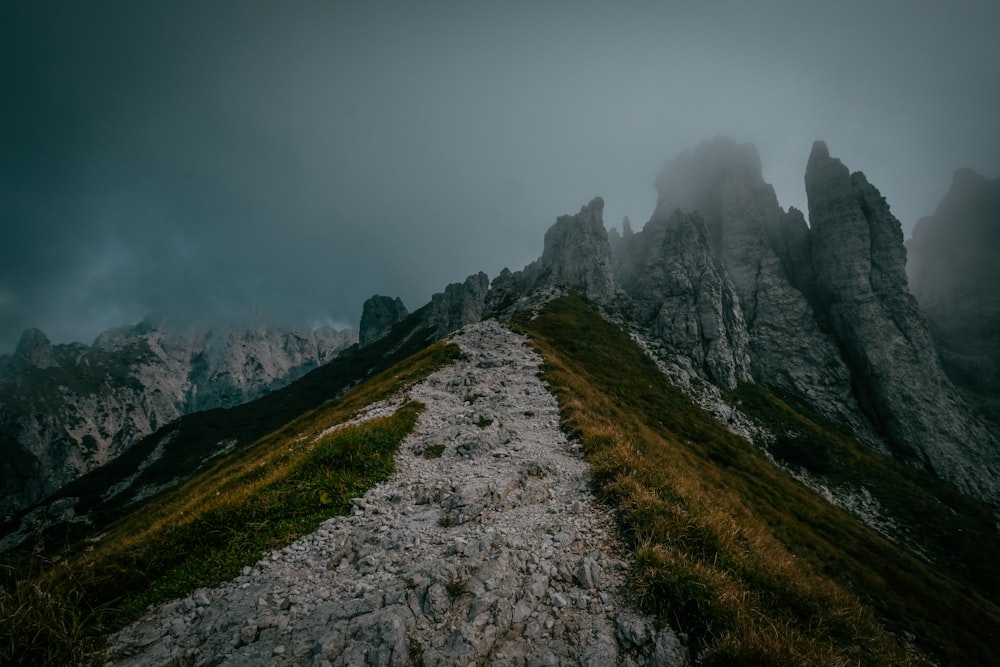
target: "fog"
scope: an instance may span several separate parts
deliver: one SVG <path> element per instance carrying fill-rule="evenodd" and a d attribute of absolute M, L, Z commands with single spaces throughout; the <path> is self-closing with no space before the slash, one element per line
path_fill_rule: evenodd
<path fill-rule="evenodd" d="M 806 210 L 802 175 L 813 139 L 821 139 L 852 169 L 861 169 L 883 193 L 907 232 L 918 218 L 933 212 L 957 167 L 967 166 L 992 177 L 1000 174 L 1000 42 L 994 37 L 1000 9 L 996 2 L 913 3 L 904 1 L 816 3 L 786 2 L 513 3 L 185 2 L 66 2 L 3 3 L 0 7 L 0 353 L 9 352 L 25 327 L 39 327 L 57 342 L 88 342 L 107 327 L 135 323 L 150 311 L 184 322 L 357 326 L 363 300 L 374 293 L 400 296 L 411 310 L 470 273 L 522 267 L 540 254 L 544 230 L 561 214 L 572 213 L 597 194 L 605 198 L 605 222 L 617 226 L 626 214 L 639 229 L 655 208 L 654 180 L 664 162 L 718 133 L 754 143 L 781 204 Z"/>

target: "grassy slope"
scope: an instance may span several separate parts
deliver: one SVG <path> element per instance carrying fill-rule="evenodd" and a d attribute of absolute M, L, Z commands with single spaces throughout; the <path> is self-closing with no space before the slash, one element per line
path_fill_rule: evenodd
<path fill-rule="evenodd" d="M 931 554 L 948 553 L 948 539 L 966 530 L 963 549 L 944 567 L 936 567 L 890 543 L 780 470 L 757 448 L 726 431 L 670 383 L 622 331 L 602 319 L 576 296 L 550 303 L 537 317 L 523 316 L 516 324 L 530 335 L 546 362 L 545 377 L 559 398 L 566 427 L 581 438 L 594 472 L 597 493 L 618 507 L 622 527 L 635 552 L 634 585 L 641 606 L 688 635 L 691 647 L 709 665 L 805 665 L 904 664 L 920 661 L 903 645 L 904 632 L 912 633 L 920 650 L 946 665 L 995 665 L 1000 636 L 1000 616 L 992 576 L 969 576 L 969 572 L 995 555 L 996 529 L 980 505 L 951 492 L 939 493 L 961 517 L 959 530 L 937 523 L 919 536 Z M 743 392 L 744 409 L 766 424 L 794 423 L 801 439 L 815 438 L 815 447 L 827 449 L 828 474 L 852 474 L 880 459 L 865 481 L 892 473 L 883 495 L 900 494 L 894 505 L 927 508 L 940 501 L 923 489 L 931 482 L 912 471 L 866 453 L 843 434 L 829 430 L 765 391 L 750 389 Z"/>
<path fill-rule="evenodd" d="M 365 377 L 383 371 L 427 346 L 430 332 L 422 329 L 421 313 L 418 309 L 388 336 L 362 349 L 355 349 L 306 375 L 288 386 L 249 403 L 227 409 L 219 408 L 184 416 L 137 443 L 111 462 L 66 485 L 44 503 L 65 497 L 77 498 L 76 514 L 87 514 L 89 523 L 56 524 L 23 548 L 4 555 L 6 560 L 17 560 L 23 552 L 40 551 L 47 554 L 57 553 L 79 540 L 100 532 L 124 514 L 139 510 L 139 505 L 133 505 L 134 494 L 145 485 L 163 484 L 175 479 L 186 479 L 202 471 L 205 457 L 215 450 L 221 441 L 235 440 L 237 448 L 245 447 L 308 411 L 335 397 Z M 132 488 L 107 500 L 102 497 L 115 483 L 132 475 L 169 433 L 173 434 L 165 448 L 164 455 L 140 474 Z M 0 527 L 0 537 L 20 524 L 18 518 Z"/>
<path fill-rule="evenodd" d="M 397 394 L 456 357 L 460 350 L 455 345 L 435 344 L 360 385 L 340 399 L 326 403 L 216 463 L 213 467 L 116 522 L 93 549 L 7 583 L 0 593 L 0 664 L 69 664 L 83 660 L 98 660 L 103 636 L 134 619 L 149 604 L 179 596 L 199 587 L 231 579 L 244 566 L 254 563 L 265 550 L 279 547 L 310 531 L 328 517 L 348 511 L 349 500 L 392 473 L 392 457 L 400 441 L 412 428 L 421 405 L 408 402 L 393 415 L 321 435 L 330 426 L 343 423 L 371 403 Z"/>

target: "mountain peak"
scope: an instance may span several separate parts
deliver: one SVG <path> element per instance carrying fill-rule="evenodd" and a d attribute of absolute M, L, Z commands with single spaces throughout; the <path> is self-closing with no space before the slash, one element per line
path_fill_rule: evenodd
<path fill-rule="evenodd" d="M 49 339 L 39 328 L 28 328 L 23 333 L 15 349 L 15 355 L 22 357 L 33 365 L 43 368 L 57 365 L 52 352 L 52 345 Z"/>

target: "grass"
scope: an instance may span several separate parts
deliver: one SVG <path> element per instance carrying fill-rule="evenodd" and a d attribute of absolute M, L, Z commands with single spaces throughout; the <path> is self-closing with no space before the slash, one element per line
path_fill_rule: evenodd
<path fill-rule="evenodd" d="M 376 375 L 425 348 L 432 331 L 423 327 L 422 309 L 410 315 L 385 338 L 361 349 L 352 348 L 284 388 L 249 403 L 226 409 L 219 408 L 184 416 L 132 446 L 115 459 L 65 486 L 48 501 L 63 497 L 77 498 L 76 513 L 87 517 L 88 523 L 59 522 L 32 537 L 31 543 L 5 553 L 4 559 L 18 559 L 20 554 L 41 552 L 48 556 L 59 554 L 70 544 L 104 531 L 120 518 L 136 510 L 142 502 L 135 496 L 145 487 L 171 483 L 177 479 L 187 479 L 202 472 L 215 461 L 204 459 L 217 451 L 221 442 L 232 442 L 236 450 L 247 447 L 302 415 L 341 395 L 362 380 Z M 132 487 L 110 498 L 105 497 L 107 489 L 139 472 Z M 0 523 L 0 537 L 20 524 L 20 512 L 10 523 Z M 144 469 L 140 465 L 161 445 L 164 455 Z"/>
<path fill-rule="evenodd" d="M 666 379 L 624 332 L 604 320 L 577 296 L 551 301 L 543 310 L 518 318 L 514 325 L 529 334 L 545 360 L 544 376 L 558 397 L 565 428 L 581 441 L 592 468 L 595 492 L 614 507 L 635 559 L 630 582 L 640 607 L 687 635 L 691 651 L 703 665 L 890 665 L 922 664 L 902 637 L 911 632 L 920 651 L 943 664 L 984 665 L 992 663 L 1000 645 L 1000 611 L 986 589 L 927 562 L 884 539 L 770 462 L 761 450 L 725 430 Z M 842 438 L 817 443 L 805 456 L 816 458 L 829 470 L 839 470 L 843 442 Z M 794 407 L 762 391 L 753 397 L 760 405 L 745 405 L 752 414 L 781 409 L 788 419 L 798 414 Z M 992 557 L 993 552 L 969 548 L 967 569 Z M 970 500 L 954 501 L 955 509 L 975 515 L 983 509 Z M 912 488 L 901 481 L 893 485 L 904 505 Z M 975 518 L 965 525 L 984 528 Z"/>
<path fill-rule="evenodd" d="M 393 454 L 404 436 L 411 430 L 422 406 L 410 401 L 390 416 L 330 430 L 354 417 L 368 404 L 395 395 L 458 356 L 458 346 L 437 344 L 365 382 L 341 398 L 322 405 L 229 457 L 116 523 L 97 544 L 54 560 L 35 560 L 30 570 L 7 570 L 5 585 L 0 591 L 0 665 L 56 665 L 100 662 L 104 636 L 134 620 L 148 605 L 185 595 L 197 588 L 230 580 L 245 566 L 254 564 L 266 550 L 280 547 L 313 530 L 328 517 L 349 512 L 349 501 L 393 472 Z"/>
<path fill-rule="evenodd" d="M 433 459 L 440 458 L 445 450 L 445 444 L 434 444 L 428 446 L 421 451 L 421 456 L 425 459 Z"/>

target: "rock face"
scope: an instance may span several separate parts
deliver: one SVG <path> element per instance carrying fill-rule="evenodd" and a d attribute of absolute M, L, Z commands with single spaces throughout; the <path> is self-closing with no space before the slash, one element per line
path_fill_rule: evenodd
<path fill-rule="evenodd" d="M 929 323 L 945 371 L 968 400 L 977 405 L 995 422 L 1000 423 L 1000 298 L 1000 209 L 1000 179 L 988 179 L 969 169 L 960 169 L 955 172 L 951 187 L 933 215 L 918 222 L 907 245 L 908 254 L 907 269 L 910 289 Z"/>
<path fill-rule="evenodd" d="M 567 441 L 561 429 L 557 403 L 538 378 L 540 358 L 516 335 L 492 320 L 467 327 L 454 337 L 465 353 L 464 358 L 430 376 L 409 393 L 427 407 L 397 455 L 395 476 L 354 501 L 354 515 L 327 520 L 316 532 L 260 560 L 232 582 L 150 610 L 141 620 L 112 638 L 108 659 L 116 666 L 157 664 L 380 665 L 662 665 L 668 667 L 689 664 L 682 642 L 669 628 L 661 629 L 623 603 L 626 563 L 621 560 L 613 517 L 590 497 L 588 472 L 579 445 Z"/>
<path fill-rule="evenodd" d="M 707 229 L 700 215 L 683 213 L 677 209 L 667 219 L 651 221 L 641 232 L 622 242 L 623 246 L 618 267 L 619 282 L 634 302 L 633 318 L 671 352 L 695 361 L 711 380 L 727 389 L 735 388 L 737 382 L 750 380 L 750 364 L 747 331 L 733 285 L 724 271 L 717 264 L 708 242 Z"/>
<path fill-rule="evenodd" d="M 434 328 L 436 337 L 441 338 L 467 324 L 478 322 L 482 319 L 487 295 L 490 285 L 488 277 L 484 272 L 469 276 L 463 283 L 454 283 L 447 286 L 444 292 L 433 295 L 427 316 L 427 323 Z"/>
<path fill-rule="evenodd" d="M 39 330 L 26 331 L 14 354 L 0 359 L 0 515 L 10 514 L 53 492 L 62 485 L 116 457 L 140 439 L 183 414 L 215 407 L 227 407 L 251 400 L 284 385 L 329 360 L 354 341 L 354 332 L 329 330 L 293 332 L 264 327 L 219 333 L 176 331 L 149 318 L 137 326 L 111 330 L 99 336 L 93 345 L 52 345 Z"/>
<path fill-rule="evenodd" d="M 729 315 L 726 322 L 733 351 L 732 369 L 722 386 L 731 388 L 735 381 L 753 380 L 796 393 L 823 407 L 825 412 L 862 430 L 866 424 L 851 395 L 849 374 L 834 344 L 821 330 L 807 296 L 812 284 L 808 226 L 799 211 L 782 211 L 772 187 L 763 180 L 759 156 L 752 144 L 741 144 L 727 138 L 718 137 L 668 163 L 657 179 L 659 199 L 650 224 L 655 226 L 678 209 L 703 216 L 708 247 L 721 279 L 730 284 L 734 295 L 727 298 L 723 308 Z M 630 260 L 623 256 L 618 265 L 627 268 Z M 718 383 L 717 373 L 710 377 Z"/>
<path fill-rule="evenodd" d="M 546 232 L 536 285 L 571 286 L 578 288 L 589 298 L 598 302 L 607 302 L 615 295 L 615 286 L 608 235 L 603 223 L 604 200 L 598 197 L 586 204 L 576 216 L 562 215 Z"/>
<path fill-rule="evenodd" d="M 374 295 L 363 303 L 363 310 L 359 328 L 359 345 L 364 347 L 386 335 L 393 325 L 406 317 L 408 312 L 402 301 L 398 298 Z"/>
<path fill-rule="evenodd" d="M 971 494 L 997 501 L 999 476 L 991 453 L 997 444 L 985 427 L 973 418 L 959 400 L 940 367 L 928 328 L 907 288 L 905 253 L 900 225 L 879 193 L 859 171 L 851 175 L 840 161 L 830 156 L 825 144 L 816 141 L 808 162 L 805 179 L 811 220 L 811 256 L 815 274 L 816 300 L 849 364 L 858 401 L 874 425 L 897 451 L 919 460 L 945 479 Z"/>
<path fill-rule="evenodd" d="M 812 229 L 798 210 L 782 211 L 771 186 L 764 182 L 755 148 L 718 137 L 668 164 L 658 178 L 659 201 L 649 223 L 637 234 L 627 227 L 609 238 L 599 221 L 597 199 L 575 216 L 562 216 L 548 232 L 542 259 L 519 274 L 502 274 L 493 286 L 505 296 L 486 300 L 513 302 L 530 287 L 578 288 L 612 312 L 631 313 L 631 323 L 674 361 L 686 359 L 692 372 L 726 390 L 748 380 L 762 383 L 797 396 L 825 415 L 846 424 L 871 444 L 927 467 L 965 491 L 996 504 L 1000 498 L 996 439 L 960 399 L 941 369 L 928 329 L 907 289 L 901 229 L 877 190 L 859 173 L 853 175 L 818 142 L 807 165 L 806 184 Z M 611 248 L 613 277 L 608 277 L 606 259 Z"/>

